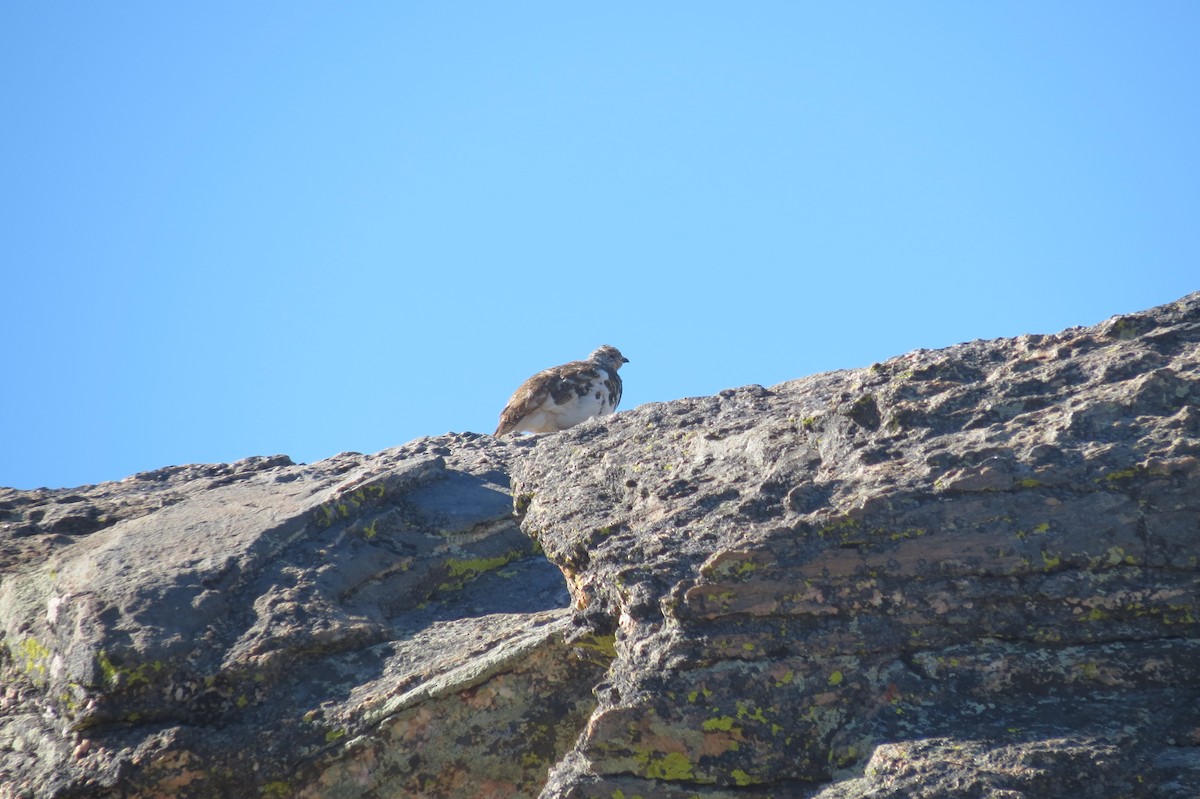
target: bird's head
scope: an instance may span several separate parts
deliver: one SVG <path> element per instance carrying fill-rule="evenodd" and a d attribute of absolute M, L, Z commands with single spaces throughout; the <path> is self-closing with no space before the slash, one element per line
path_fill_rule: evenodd
<path fill-rule="evenodd" d="M 617 348 L 609 345 L 602 345 L 589 356 L 589 360 L 610 367 L 615 370 L 619 369 L 623 364 L 629 362 L 621 353 Z"/>

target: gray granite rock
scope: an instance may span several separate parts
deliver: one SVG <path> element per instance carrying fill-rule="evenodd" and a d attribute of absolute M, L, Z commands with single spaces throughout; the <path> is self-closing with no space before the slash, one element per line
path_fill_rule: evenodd
<path fill-rule="evenodd" d="M 1193 797 L 1200 785 L 1200 294 L 1091 328 L 913 352 L 870 367 L 637 408 L 556 434 L 501 440 L 469 433 L 424 439 L 373 455 L 346 454 L 307 466 L 276 456 L 223 465 L 172 467 L 99 486 L 0 493 L 0 797 L 647 797 L 865 799 L 869 797 Z"/>
<path fill-rule="evenodd" d="M 590 691 L 608 663 L 592 639 L 571 617 L 562 578 L 516 525 L 506 476 L 510 448 L 470 434 L 425 440 L 373 456 L 346 454 L 308 467 L 262 458 L 227 466 L 172 469 L 69 492 L 6 492 L 9 566 L 0 585 L 5 697 L 0 712 L 0 796 L 270 796 L 461 795 L 485 773 L 501 793 L 537 793 L 548 766 L 569 748 L 595 703 Z M 57 508 L 66 494 L 73 508 L 94 508 L 92 529 L 63 536 Z"/>
<path fill-rule="evenodd" d="M 526 528 L 567 575 L 576 607 L 591 618 L 616 622 L 616 660 L 598 694 L 599 704 L 571 757 L 558 764 L 543 796 L 1093 797 L 1200 796 L 1200 294 L 1088 329 L 915 352 L 863 369 L 814 376 L 766 389 L 754 386 L 637 409 L 545 440 L 516 463 L 513 477 Z"/>

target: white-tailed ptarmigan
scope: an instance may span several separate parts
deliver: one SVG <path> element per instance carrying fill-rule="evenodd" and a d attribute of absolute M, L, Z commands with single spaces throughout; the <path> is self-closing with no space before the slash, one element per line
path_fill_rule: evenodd
<path fill-rule="evenodd" d="M 497 437 L 515 432 L 552 432 L 564 430 L 593 417 L 611 414 L 620 402 L 622 391 L 622 382 L 618 374 L 619 368 L 628 361 L 615 346 L 604 345 L 595 350 L 586 360 L 572 362 L 543 370 L 529 378 L 517 389 L 500 415 L 499 425 L 493 435 Z"/>

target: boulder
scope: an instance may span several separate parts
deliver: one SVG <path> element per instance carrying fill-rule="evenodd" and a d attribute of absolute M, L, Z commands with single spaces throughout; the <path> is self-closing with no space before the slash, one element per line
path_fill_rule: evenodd
<path fill-rule="evenodd" d="M 640 407 L 560 433 L 501 440 L 469 433 L 424 439 L 370 456 L 349 453 L 306 466 L 280 456 L 215 466 L 173 467 L 100 486 L 27 492 L 0 488 L 0 797 L 645 797 L 723 799 L 754 797 L 1196 797 L 1200 784 L 1200 293 L 1171 304 L 1085 328 L 918 351 L 867 367 Z"/>
<path fill-rule="evenodd" d="M 0 712 L 0 796 L 67 797 L 314 797 L 388 795 L 464 795 L 465 786 L 487 785 L 494 795 L 536 795 L 549 767 L 569 750 L 595 703 L 591 691 L 610 660 L 568 610 L 562 577 L 517 525 L 508 488 L 507 460 L 520 445 L 501 445 L 483 436 L 466 435 L 419 442 L 372 456 L 346 454 L 306 467 L 283 458 L 253 459 L 226 466 L 171 468 L 88 489 L 3 493 L 8 565 L 0 589 L 5 694 Z M 92 508 L 89 525 L 62 531 L 63 508 Z"/>

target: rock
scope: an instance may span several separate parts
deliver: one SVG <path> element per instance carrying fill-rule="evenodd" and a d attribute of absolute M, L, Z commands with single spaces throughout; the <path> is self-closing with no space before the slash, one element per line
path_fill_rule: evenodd
<path fill-rule="evenodd" d="M 517 526 L 508 489 L 507 459 L 517 447 L 469 435 L 422 441 L 373 456 L 346 454 L 305 468 L 280 459 L 170 470 L 71 492 L 71 506 L 96 509 L 97 529 L 68 538 L 45 526 L 65 492 L 7 492 L 9 568 L 0 587 L 4 684 L 21 688 L 0 712 L 0 796 L 265 796 L 460 795 L 485 772 L 498 795 L 536 794 L 550 764 L 567 752 L 595 703 L 590 693 L 609 660 L 567 609 L 562 578 Z"/>
<path fill-rule="evenodd" d="M 597 693 L 599 704 L 574 751 L 555 768 L 543 797 L 688 796 L 951 797 L 1200 796 L 1200 459 L 1200 294 L 1177 303 L 1091 328 L 915 352 L 874 366 L 635 409 L 608 422 L 546 438 L 515 464 L 515 487 L 528 530 L 567 576 L 575 605 L 593 618 L 617 620 L 614 664 Z"/>
<path fill-rule="evenodd" d="M 557 434 L 500 440 L 468 433 L 428 438 L 370 456 L 348 453 L 308 466 L 277 456 L 224 465 L 171 467 L 102 486 L 0 493 L 0 797 L 703 797 L 1195 797 L 1200 789 L 1200 293 L 1178 302 L 1083 329 L 910 353 L 874 366 L 637 408 Z"/>

